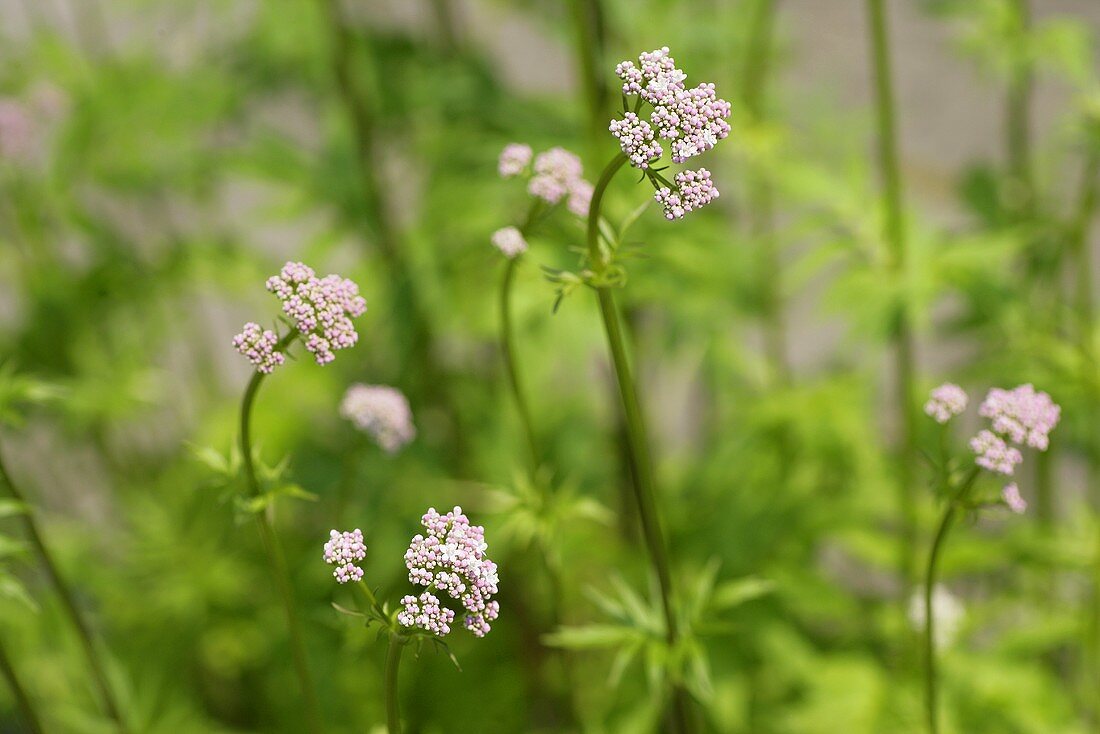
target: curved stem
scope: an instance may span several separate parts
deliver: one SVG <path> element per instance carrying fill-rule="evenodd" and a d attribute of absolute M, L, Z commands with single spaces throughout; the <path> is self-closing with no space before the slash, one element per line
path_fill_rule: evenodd
<path fill-rule="evenodd" d="M 401 734 L 399 707 L 398 684 L 398 675 L 402 652 L 407 640 L 404 636 L 396 633 L 391 633 L 387 652 L 384 679 L 388 734 Z"/>
<path fill-rule="evenodd" d="M 64 579 L 39 529 L 32 510 L 28 509 L 22 516 L 26 533 L 58 594 L 65 612 L 77 634 L 93 677 L 94 682 L 108 714 L 115 722 L 120 732 L 128 731 L 115 695 L 111 687 L 106 670 L 96 646 L 90 627 L 81 612 L 71 589 Z M 28 504 L 24 495 L 12 479 L 0 455 L 0 477 L 7 486 L 12 497 L 23 504 Z"/>
<path fill-rule="evenodd" d="M 323 730 L 319 704 L 309 670 L 304 642 L 286 561 L 266 510 L 262 510 L 254 513 L 257 526 L 284 608 L 287 619 L 293 661 L 304 701 L 309 730 L 318 734 Z M 240 417 L 240 448 L 244 472 L 249 492 L 252 497 L 260 496 L 261 491 L 253 462 L 251 432 L 251 411 L 257 392 L 266 374 L 256 371 L 249 382 L 242 401 Z M 297 332 L 291 331 L 276 344 L 275 350 L 284 352 L 297 336 Z"/>
<path fill-rule="evenodd" d="M 927 566 L 923 597 L 925 630 L 924 641 L 925 663 L 925 700 L 927 720 L 930 734 L 939 734 L 938 710 L 938 675 L 935 651 L 935 618 L 933 612 L 933 596 L 938 568 L 938 563 L 944 543 L 962 502 L 966 497 L 978 476 L 978 470 L 975 466 L 963 481 L 957 493 L 950 499 L 933 540 Z"/>
<path fill-rule="evenodd" d="M 508 260 L 502 281 L 500 295 L 501 341 L 501 349 L 505 364 L 508 381 L 526 440 L 529 453 L 531 479 L 535 482 L 535 475 L 540 464 L 540 456 L 529 406 L 520 383 L 514 345 L 513 326 L 511 314 L 511 293 L 516 269 L 521 255 Z"/>
<path fill-rule="evenodd" d="M 31 734 L 43 734 L 44 730 L 34 705 L 17 675 L 5 648 L 0 643 L 0 669 L 11 690 L 20 711 Z"/>
<path fill-rule="evenodd" d="M 884 237 L 889 248 L 889 268 L 896 282 L 905 287 L 907 275 L 907 256 L 901 180 L 896 133 L 896 118 L 886 14 L 883 0 L 868 0 L 875 92 L 877 132 L 877 155 L 883 189 Z M 901 452 L 900 456 L 899 501 L 902 524 L 899 540 L 899 569 L 902 579 L 901 589 L 911 588 L 913 576 L 913 549 L 916 539 L 916 507 L 912 484 L 915 472 L 917 416 L 915 412 L 914 385 L 915 346 L 907 297 L 899 303 L 893 338 L 895 365 L 896 400 L 899 413 Z"/>
<path fill-rule="evenodd" d="M 674 593 L 669 563 L 656 505 L 654 476 L 645 422 L 630 368 L 619 315 L 610 288 L 599 286 L 596 290 L 626 422 L 631 460 L 637 481 L 632 484 L 647 549 L 658 580 L 668 644 L 672 649 L 679 640 L 679 629 L 672 602 Z M 603 260 L 598 241 L 598 224 L 603 196 L 608 185 L 627 158 L 620 152 L 605 168 L 594 189 L 590 207 L 587 231 L 590 267 L 597 273 L 602 272 L 609 264 Z M 681 732 L 689 731 L 690 727 L 686 693 L 680 684 L 674 684 L 672 694 L 674 730 Z"/>

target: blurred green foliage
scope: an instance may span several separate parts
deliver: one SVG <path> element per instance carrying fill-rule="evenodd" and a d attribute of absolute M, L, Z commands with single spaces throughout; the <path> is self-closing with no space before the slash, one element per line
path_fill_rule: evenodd
<path fill-rule="evenodd" d="M 501 620 L 483 641 L 458 633 L 450 642 L 462 670 L 428 647 L 403 667 L 402 706 L 409 731 L 651 731 L 660 724 L 663 675 L 685 680 L 706 730 L 755 734 L 916 732 L 921 730 L 919 661 L 896 572 L 896 454 L 882 368 L 899 302 L 914 313 L 922 353 L 960 356 L 921 359 L 921 388 L 952 378 L 972 390 L 1033 381 L 1064 408 L 1052 455 L 1026 483 L 1036 512 L 1020 520 L 993 514 L 958 531 L 944 558 L 943 578 L 967 606 L 961 638 L 943 655 L 945 731 L 1074 734 L 1098 723 L 1100 627 L 1097 609 L 1100 375 L 1088 252 L 1100 137 L 1097 133 L 1095 29 L 1070 15 L 1029 20 L 1015 0 L 922 2 L 924 22 L 945 24 L 959 43 L 954 62 L 999 91 L 1051 78 L 1075 100 L 1049 140 L 1026 130 L 1026 148 L 958 170 L 954 188 L 962 217 L 950 224 L 909 205 L 910 266 L 901 278 L 887 271 L 867 119 L 824 92 L 809 101 L 813 120 L 791 121 L 794 94 L 779 72 L 800 49 L 785 30 L 783 0 L 708 0 L 693 21 L 680 0 L 584 2 L 602 14 L 606 84 L 616 61 L 667 43 L 686 67 L 735 102 L 734 134 L 707 159 L 724 196 L 708 210 L 670 226 L 650 206 L 627 233 L 629 284 L 621 291 L 657 455 L 661 506 L 689 631 L 680 650 L 668 651 L 630 504 L 616 400 L 593 302 L 582 286 L 552 312 L 556 292 L 536 265 L 575 270 L 582 225 L 560 216 L 535 232 L 514 293 L 519 355 L 556 500 L 547 507 L 521 473 L 524 449 L 498 357 L 496 300 L 501 265 L 488 234 L 519 219 L 527 206 L 519 189 L 495 176 L 496 154 L 511 140 L 582 151 L 590 179 L 615 149 L 613 139 L 591 134 L 584 95 L 520 89 L 465 25 L 453 49 L 436 27 L 446 0 L 416 6 L 416 23 L 395 23 L 373 2 L 342 3 L 350 87 L 339 79 L 339 29 L 319 0 L 241 3 L 224 0 L 81 0 L 75 22 L 36 2 L 0 4 L 0 97 L 34 110 L 33 139 L 24 153 L 0 158 L 0 414 L 3 451 L 96 628 L 134 732 L 302 731 L 283 618 L 255 530 L 243 521 L 235 486 L 237 409 L 250 370 L 229 345 L 241 322 L 275 318 L 263 281 L 289 258 L 356 279 L 369 302 L 358 347 L 323 369 L 298 359 L 269 377 L 253 416 L 259 454 L 283 489 L 272 504 L 307 631 L 310 660 L 331 732 L 380 730 L 384 642 L 331 604 L 352 605 L 320 559 L 329 527 L 364 528 L 369 583 L 391 597 L 404 593 L 403 551 L 425 508 L 461 505 L 485 530 L 502 575 Z M 52 588 L 19 539 L 21 504 L 0 502 L 0 635 L 53 732 L 109 732 Z M 420 437 L 402 453 L 388 457 L 337 416 L 338 399 L 353 380 L 398 386 L 410 397 Z M 759 345 L 773 295 L 788 313 L 825 314 L 841 326 L 819 356 L 794 360 L 788 380 Z M 484 2 L 479 13 L 518 19 L 564 49 L 559 78 L 573 77 L 575 16 L 552 2 Z M 760 114 L 747 114 L 744 87 L 753 41 L 750 17 L 778 12 L 771 71 L 754 79 L 769 90 Z M 763 278 L 750 196 L 760 181 L 772 191 L 781 279 Z M 645 199 L 624 174 L 608 193 L 608 218 L 620 223 Z M 921 555 L 935 519 L 931 470 L 920 474 Z M 549 549 L 565 583 L 559 596 L 540 571 L 539 549 Z M 0 691 L 0 730 L 22 730 L 8 691 Z M 348 88 L 367 102 L 369 147 L 348 103 Z M 396 242 L 401 272 L 381 243 Z M 921 445 L 939 440 L 930 421 Z M 549 629 L 554 604 L 564 627 Z"/>

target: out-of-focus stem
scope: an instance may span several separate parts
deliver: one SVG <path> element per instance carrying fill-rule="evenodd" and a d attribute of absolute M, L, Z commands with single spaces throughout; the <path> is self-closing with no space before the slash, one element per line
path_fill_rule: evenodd
<path fill-rule="evenodd" d="M 384 682 L 386 705 L 387 725 L 389 734 L 401 734 L 401 728 L 399 708 L 398 679 L 399 668 L 403 649 L 408 639 L 402 635 L 391 631 L 390 635 L 385 667 Z"/>
<path fill-rule="evenodd" d="M 79 608 L 72 590 L 63 577 L 39 529 L 34 515 L 28 504 L 25 496 L 10 475 L 1 456 L 0 459 L 0 478 L 7 486 L 12 497 L 21 504 L 29 506 L 22 516 L 25 532 L 56 590 L 71 624 L 76 632 L 92 674 L 94 682 L 109 716 L 114 720 L 120 733 L 129 731 L 126 725 L 90 628 Z"/>
<path fill-rule="evenodd" d="M 925 660 L 925 700 L 927 720 L 930 734 L 939 734 L 938 705 L 938 685 L 937 664 L 935 652 L 935 620 L 933 605 L 933 596 L 940 554 L 948 533 L 961 506 L 978 475 L 978 468 L 974 467 L 963 482 L 955 495 L 949 500 L 934 538 L 929 557 L 925 582 L 923 600 L 925 616 L 924 644 Z"/>
<path fill-rule="evenodd" d="M 449 54 L 455 54 L 460 48 L 460 35 L 455 10 L 450 0 L 431 0 L 432 9 L 436 22 L 441 42 L 445 51 Z"/>
<path fill-rule="evenodd" d="M 668 557 L 656 503 L 654 473 L 644 418 L 628 359 L 620 319 L 610 287 L 597 287 L 596 291 L 627 425 L 631 458 L 638 481 L 633 484 L 645 542 L 658 579 L 666 630 L 666 640 L 672 649 L 679 641 L 678 621 L 673 606 L 674 590 Z M 587 225 L 587 243 L 589 267 L 598 275 L 608 266 L 599 245 L 599 219 L 603 196 L 610 182 L 626 161 L 626 156 L 619 152 L 604 169 L 593 191 Z M 672 723 L 677 732 L 686 732 L 692 730 L 687 696 L 681 684 L 675 684 L 672 693 L 673 716 Z"/>
<path fill-rule="evenodd" d="M 915 347 L 907 295 L 907 249 L 902 194 L 902 184 L 897 152 L 896 119 L 886 13 L 884 0 L 867 0 L 874 81 L 877 135 L 877 156 L 883 190 L 884 237 L 889 249 L 889 266 L 896 285 L 903 295 L 899 300 L 893 339 L 895 366 L 896 399 L 900 420 L 899 502 L 902 525 L 899 537 L 899 571 L 902 582 L 901 599 L 905 598 L 914 578 L 913 559 L 917 520 L 913 486 L 916 458 L 915 434 L 917 421 L 914 398 L 914 371 Z"/>
<path fill-rule="evenodd" d="M 594 148 L 602 136 L 607 133 L 609 95 L 602 71 L 605 49 L 605 37 L 601 0 L 570 0 L 570 12 L 574 27 L 575 49 L 586 106 L 586 113 L 589 119 L 589 145 Z"/>
<path fill-rule="evenodd" d="M 16 672 L 4 646 L 0 642 L 0 670 L 9 686 L 19 709 L 31 734 L 43 734 L 44 730 L 35 706 L 22 684 Z"/>
<path fill-rule="evenodd" d="M 284 607 L 290 639 L 292 657 L 301 690 L 309 731 L 318 734 L 324 730 L 318 700 L 309 668 L 305 645 L 285 558 L 265 508 L 253 513 L 269 564 Z M 240 416 L 240 448 L 242 465 L 250 496 L 254 498 L 260 496 L 261 490 L 253 462 L 251 432 L 251 411 L 258 390 L 266 375 L 256 370 L 249 382 L 242 400 Z M 297 336 L 297 332 L 291 331 L 276 344 L 275 351 L 284 352 Z"/>
<path fill-rule="evenodd" d="M 464 436 L 450 389 L 448 376 L 440 366 L 436 353 L 436 338 L 431 320 L 418 290 L 382 193 L 382 187 L 376 176 L 377 128 L 375 117 L 364 92 L 356 85 L 353 52 L 353 35 L 341 13 L 337 0 L 322 0 L 329 24 L 332 48 L 331 62 L 340 99 L 351 121 L 361 184 L 374 227 L 375 243 L 390 273 L 394 315 L 408 319 L 410 339 L 409 357 L 403 367 L 413 374 L 420 376 L 420 391 L 442 408 L 449 419 L 452 445 L 451 457 L 459 474 L 465 476 L 468 453 L 464 447 Z"/>
<path fill-rule="evenodd" d="M 1006 92 L 1005 142 L 1011 190 L 1011 203 L 1013 212 L 1020 218 L 1027 218 L 1033 214 L 1035 198 L 1031 145 L 1031 133 L 1030 114 L 1034 72 L 1027 50 L 1027 39 L 1031 22 L 1029 0 L 1010 0 L 1019 23 L 1013 55 L 1013 64 Z"/>
<path fill-rule="evenodd" d="M 500 292 L 501 349 L 505 364 L 509 385 L 527 444 L 530 476 L 533 482 L 537 480 L 536 474 L 540 463 L 540 456 L 529 406 L 520 381 L 514 346 L 513 324 L 511 314 L 511 293 L 515 272 L 522 255 L 518 255 L 509 259 L 506 265 Z"/>
<path fill-rule="evenodd" d="M 748 224 L 758 257 L 758 282 L 762 298 L 762 321 L 765 352 L 773 374 L 782 385 L 789 382 L 790 373 L 786 343 L 786 328 L 782 299 L 782 274 L 774 224 L 774 194 L 772 185 L 760 165 L 753 165 L 748 178 Z M 770 68 L 776 11 L 776 0 L 757 0 L 753 6 L 749 26 L 749 36 L 743 70 L 742 101 L 754 125 L 761 125 L 766 119 L 766 90 Z"/>

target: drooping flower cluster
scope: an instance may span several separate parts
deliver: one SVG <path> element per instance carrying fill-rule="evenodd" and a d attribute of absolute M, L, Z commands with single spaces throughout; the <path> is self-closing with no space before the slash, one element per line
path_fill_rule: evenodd
<path fill-rule="evenodd" d="M 484 528 L 471 524 L 458 506 L 443 516 L 431 507 L 421 520 L 427 534 L 414 536 L 405 555 L 410 582 L 444 593 L 461 604 L 465 612 L 463 625 L 476 636 L 483 637 L 490 629 L 489 623 L 497 618 L 500 606 L 492 598 L 498 591 L 497 565 L 485 556 L 487 546 L 484 540 Z M 419 599 L 409 596 L 403 600 L 405 608 L 399 620 L 405 626 L 417 626 L 434 631 L 419 623 L 426 616 L 438 626 L 442 620 L 434 606 L 426 613 L 423 594 Z"/>
<path fill-rule="evenodd" d="M 499 157 L 498 166 L 498 172 L 501 177 L 508 178 L 518 176 L 526 170 L 532 159 L 533 151 L 529 145 L 517 143 L 512 143 L 505 146 Z"/>
<path fill-rule="evenodd" d="M 491 243 L 509 259 L 514 258 L 526 251 L 528 247 L 527 243 L 521 231 L 513 225 L 496 230 L 491 237 Z"/>
<path fill-rule="evenodd" d="M 405 396 L 398 390 L 389 386 L 358 384 L 352 384 L 345 393 L 339 409 L 341 416 L 352 422 L 358 429 L 367 433 L 388 453 L 394 453 L 407 444 L 415 437 L 416 433 L 409 404 Z"/>
<path fill-rule="evenodd" d="M 305 347 L 322 366 L 335 359 L 335 351 L 353 346 L 359 339 L 351 319 L 366 312 L 366 301 L 359 293 L 357 285 L 352 281 L 333 274 L 318 279 L 312 269 L 299 262 L 288 262 L 279 274 L 268 279 L 266 287 L 280 298 L 284 312 L 304 338 Z"/>
<path fill-rule="evenodd" d="M 275 350 L 278 340 L 277 334 L 270 330 L 262 330 L 259 324 L 249 322 L 244 325 L 242 332 L 233 338 L 233 346 L 254 365 L 259 372 L 269 374 L 278 366 L 285 362 L 285 357 L 283 353 Z"/>
<path fill-rule="evenodd" d="M 1049 444 L 1048 436 L 1060 419 L 1060 409 L 1045 392 L 1036 392 L 1032 384 L 1025 384 L 1010 390 L 995 388 L 989 391 L 979 410 L 981 416 L 991 419 L 993 430 L 1008 437 L 1013 443 L 1026 445 L 1039 450 L 1046 450 Z"/>
<path fill-rule="evenodd" d="M 937 583 L 933 588 L 932 599 L 932 615 L 934 622 L 934 643 L 937 648 L 942 649 L 948 647 L 957 636 L 965 615 L 965 610 L 961 602 L 945 587 Z M 924 631 L 926 624 L 926 612 L 922 593 L 916 592 L 911 596 L 908 615 L 911 625 L 918 631 Z"/>
<path fill-rule="evenodd" d="M 924 407 L 924 412 L 939 423 L 945 424 L 954 416 L 959 415 L 964 412 L 968 404 L 968 397 L 965 391 L 957 385 L 952 383 L 945 383 L 932 390 L 929 398 Z"/>
<path fill-rule="evenodd" d="M 712 182 L 710 172 L 703 167 L 696 171 L 688 170 L 682 171 L 675 176 L 676 192 L 667 187 L 658 188 L 654 198 L 663 206 L 666 219 L 672 220 L 682 218 L 685 214 L 700 208 L 719 196 L 719 192 Z"/>
<path fill-rule="evenodd" d="M 713 83 L 704 83 L 690 89 L 685 86 L 686 74 L 677 67 L 667 47 L 640 54 L 637 64 L 630 60 L 619 63 L 615 73 L 623 80 L 622 91 L 625 96 L 638 96 L 653 107 L 648 120 L 641 118 L 637 110 L 624 112 L 622 118 L 614 120 L 608 125 L 632 166 L 645 170 L 663 155 L 663 147 L 657 138 L 669 141 L 672 161 L 678 164 L 711 149 L 731 132 L 727 120 L 731 111 L 730 103 L 717 97 Z M 675 188 L 658 175 L 649 177 L 656 188 L 655 198 L 663 206 L 667 220 L 677 219 L 717 198 L 718 193 L 705 169 L 701 169 L 684 178 L 677 176 Z"/>
<path fill-rule="evenodd" d="M 334 529 L 330 531 L 330 539 L 324 545 L 324 559 L 326 563 L 336 566 L 332 574 L 340 584 L 344 584 L 350 581 L 358 581 L 363 578 L 364 572 L 356 563 L 363 560 L 366 555 L 366 548 L 361 530 L 357 528 L 350 532 L 340 532 Z"/>
<path fill-rule="evenodd" d="M 430 592 L 426 591 L 419 596 L 407 595 L 401 599 L 402 610 L 398 612 L 397 619 L 400 624 L 406 627 L 418 627 L 441 637 L 449 634 L 455 615 L 454 611 L 441 605 L 439 599 Z"/>

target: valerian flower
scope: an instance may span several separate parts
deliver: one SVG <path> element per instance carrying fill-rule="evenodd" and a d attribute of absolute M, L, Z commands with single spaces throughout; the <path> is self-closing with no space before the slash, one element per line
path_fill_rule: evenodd
<path fill-rule="evenodd" d="M 706 169 L 680 172 L 671 183 L 652 167 L 665 152 L 660 140 L 667 140 L 672 162 L 678 164 L 712 149 L 718 142 L 729 135 L 730 129 L 727 119 L 731 112 L 730 103 L 716 96 L 714 84 L 704 83 L 688 89 L 685 84 L 686 74 L 677 67 L 666 46 L 640 55 L 638 63 L 623 61 L 616 68 L 616 73 L 623 81 L 624 109 L 622 117 L 611 121 L 609 128 L 632 166 L 644 171 L 656 190 L 655 199 L 662 205 L 667 219 L 678 219 L 718 198 L 718 191 L 714 186 Z M 633 110 L 626 108 L 627 97 L 640 97 Z M 648 119 L 642 116 L 641 106 L 643 102 L 650 105 Z"/>
<path fill-rule="evenodd" d="M 924 412 L 939 423 L 945 424 L 954 416 L 959 415 L 965 411 L 969 401 L 966 392 L 956 384 L 950 383 L 945 383 L 931 391 L 929 399 L 924 406 Z"/>
<path fill-rule="evenodd" d="M 1003 488 L 1002 495 L 1003 500 L 1007 507 L 1013 512 L 1017 514 L 1023 514 L 1027 509 L 1027 503 L 1021 495 L 1017 484 L 1013 482 L 1007 485 Z"/>
<path fill-rule="evenodd" d="M 351 347 L 357 343 L 358 335 L 351 320 L 366 312 L 366 302 L 358 292 L 358 286 L 352 281 L 333 274 L 318 279 L 312 269 L 299 262 L 288 262 L 278 274 L 268 279 L 266 285 L 281 301 L 284 314 L 318 364 L 324 365 L 335 359 L 335 351 Z M 261 372 L 268 373 L 286 360 L 279 348 L 279 341 L 275 332 L 262 330 L 253 322 L 249 322 L 233 341 L 234 346 Z"/>
<path fill-rule="evenodd" d="M 490 629 L 490 623 L 499 615 L 499 604 L 491 598 L 498 592 L 497 564 L 487 558 L 483 527 L 471 525 L 458 506 L 443 516 L 431 507 L 421 520 L 427 534 L 414 536 L 405 555 L 410 583 L 426 587 L 426 592 L 419 597 L 407 596 L 402 600 L 404 608 L 397 620 L 406 627 L 418 627 L 442 636 L 449 632 L 449 625 L 454 615 L 445 615 L 434 592 L 440 592 L 459 603 L 464 611 L 463 625 L 476 636 L 483 637 Z"/>
<path fill-rule="evenodd" d="M 366 558 L 366 548 L 361 530 L 357 528 L 349 532 L 341 532 L 334 529 L 330 531 L 330 539 L 325 543 L 323 557 L 326 563 L 336 566 L 333 575 L 339 583 L 344 584 L 350 581 L 358 581 L 362 579 L 364 574 L 363 569 L 355 564 Z"/>
<path fill-rule="evenodd" d="M 412 414 L 407 398 L 398 390 L 389 386 L 357 384 L 348 387 L 340 406 L 340 414 L 358 428 L 371 436 L 384 451 L 394 453 L 414 439 L 417 432 L 412 420 Z"/>
<path fill-rule="evenodd" d="M 523 253 L 528 249 L 528 245 L 521 231 L 513 225 L 496 230 L 491 237 L 491 243 L 507 257 L 511 259 L 516 257 Z"/>

